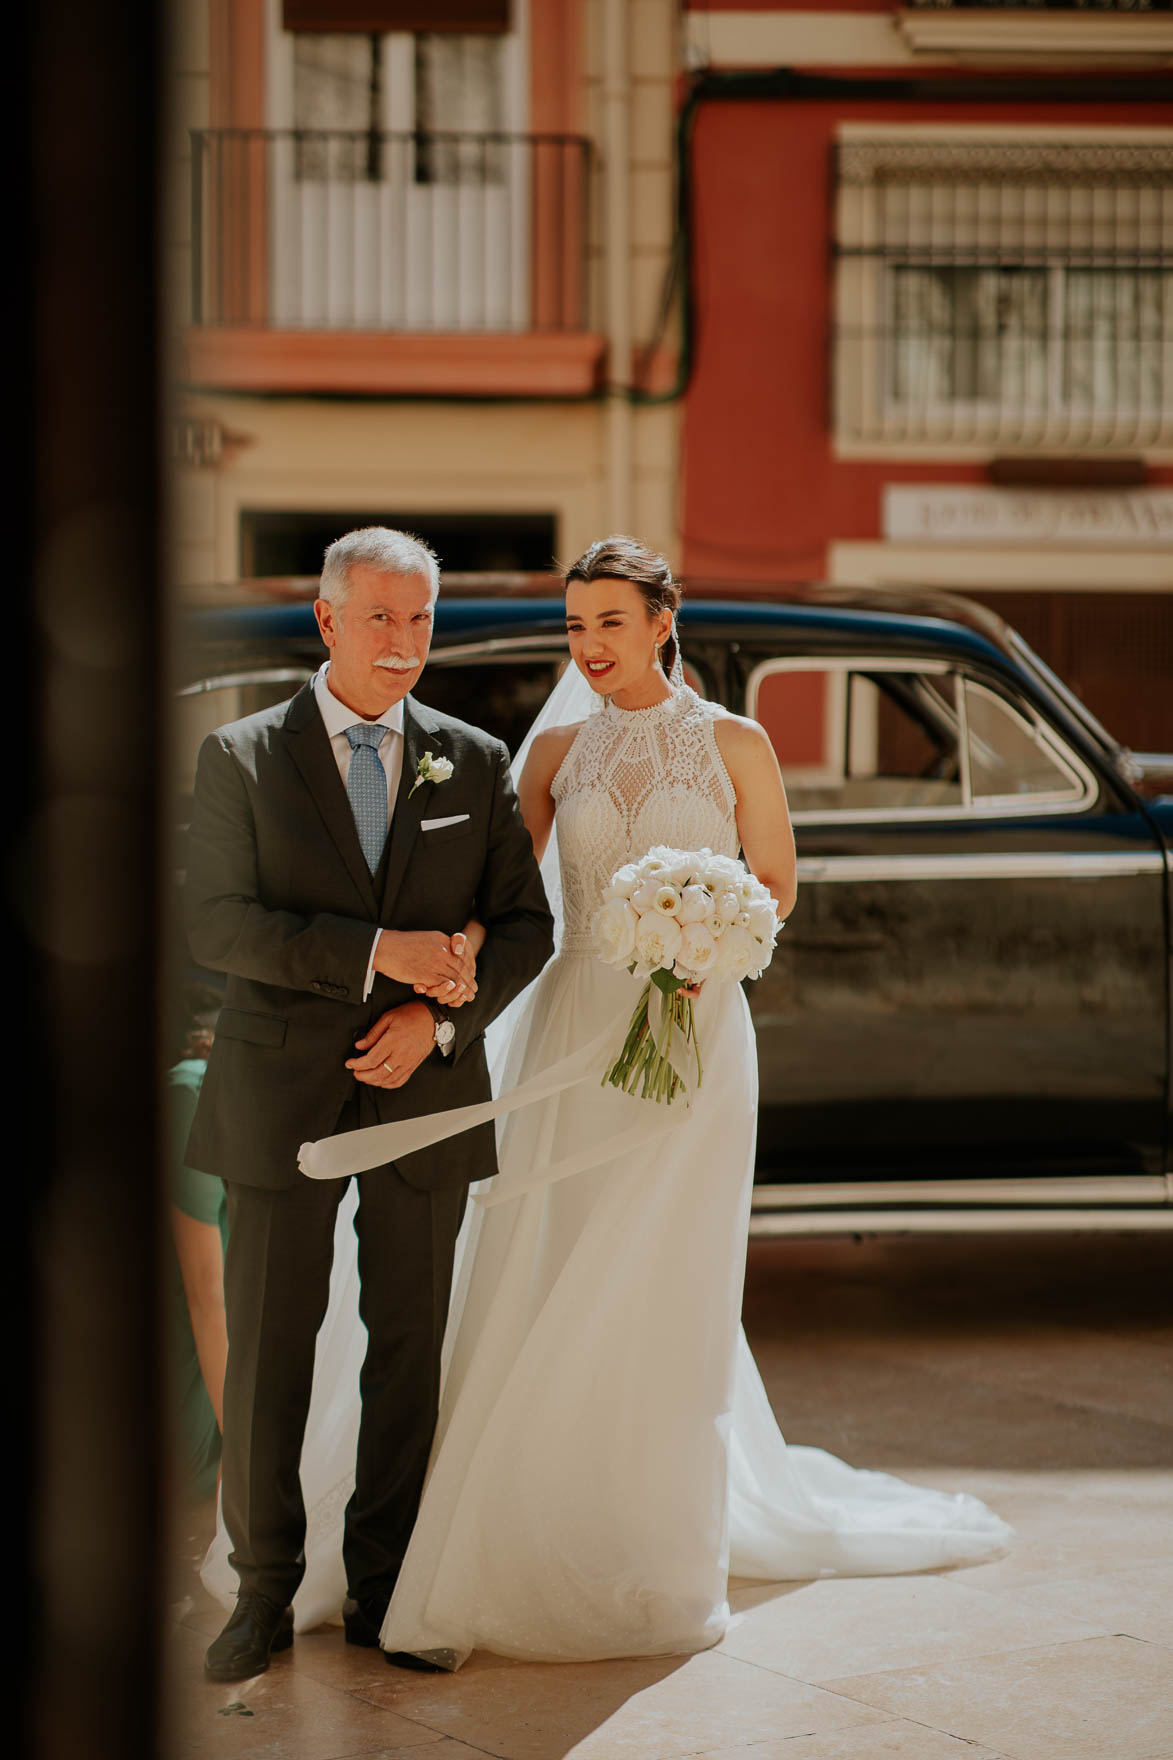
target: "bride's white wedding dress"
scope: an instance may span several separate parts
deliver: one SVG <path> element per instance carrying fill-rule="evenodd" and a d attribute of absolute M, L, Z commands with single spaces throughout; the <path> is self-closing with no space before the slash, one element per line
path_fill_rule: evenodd
<path fill-rule="evenodd" d="M 382 1633 L 385 1648 L 422 1653 L 455 1667 L 478 1646 L 515 1658 L 562 1661 L 694 1651 L 718 1642 L 726 1624 L 728 1574 L 771 1580 L 913 1571 L 985 1559 L 1004 1547 L 1012 1531 L 974 1498 L 925 1490 L 782 1440 L 739 1322 L 754 1161 L 757 1070 L 752 1024 L 740 985 L 707 983 L 695 1007 L 705 1078 L 689 1109 L 634 1100 L 590 1080 L 510 1114 L 501 1125 L 494 1208 L 473 1206 L 454 1297 L 439 1425 L 421 1511 Z M 617 1051 L 638 992 L 636 980 L 592 957 L 589 921 L 614 870 L 658 843 L 738 854 L 734 793 L 713 730 L 722 710 L 683 688 L 654 708 L 626 712 L 609 703 L 585 721 L 553 783 L 565 926 L 559 953 L 531 990 L 512 1033 L 503 1090 L 562 1059 L 613 1023 Z M 351 1245 L 319 1346 L 319 1367 L 302 1470 L 308 1511 L 307 1576 L 294 1606 L 300 1626 L 335 1612 L 343 1593 L 338 1546 L 356 1439 L 358 1362 Z M 511 1198 L 510 1185 L 588 1146 L 597 1152 L 588 1170 Z M 209 1586 L 230 1594 L 234 1586 L 220 1535 L 204 1572 Z"/>

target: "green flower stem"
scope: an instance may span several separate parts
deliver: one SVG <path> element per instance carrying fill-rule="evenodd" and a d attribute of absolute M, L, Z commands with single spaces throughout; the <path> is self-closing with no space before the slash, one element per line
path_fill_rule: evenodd
<path fill-rule="evenodd" d="M 632 1095 L 670 1104 L 687 1085 L 672 1060 L 672 1035 L 678 1031 L 686 1047 L 691 1047 L 697 1069 L 697 1088 L 702 1083 L 703 1071 L 691 998 L 679 994 L 686 983 L 669 972 L 656 972 L 644 987 L 634 1009 L 620 1054 L 604 1074 L 601 1085 L 610 1084 Z M 653 982 L 663 995 L 664 1018 L 658 1033 L 651 1028 L 649 1004 Z"/>

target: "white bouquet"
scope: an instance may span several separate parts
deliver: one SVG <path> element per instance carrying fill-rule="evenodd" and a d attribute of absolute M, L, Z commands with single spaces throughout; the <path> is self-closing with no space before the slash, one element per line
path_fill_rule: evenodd
<path fill-rule="evenodd" d="M 688 852 L 657 845 L 640 861 L 626 864 L 614 874 L 592 923 L 598 957 L 606 964 L 621 966 L 645 982 L 621 1052 L 602 1079 L 630 1093 L 670 1103 L 686 1084 L 673 1059 L 677 1034 L 695 1065 L 698 1088 L 704 1076 L 691 998 L 681 992 L 703 981 L 735 981 L 760 975 L 770 961 L 780 926 L 773 896 L 738 860 L 704 849 Z"/>

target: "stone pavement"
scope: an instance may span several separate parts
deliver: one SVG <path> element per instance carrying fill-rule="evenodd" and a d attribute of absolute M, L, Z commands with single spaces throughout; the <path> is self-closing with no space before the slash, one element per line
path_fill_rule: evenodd
<path fill-rule="evenodd" d="M 735 1620 L 720 1647 L 698 1656 L 561 1666 L 517 1664 L 478 1654 L 454 1677 L 414 1676 L 389 1668 L 378 1654 L 345 1647 L 338 1628 L 304 1635 L 258 1679 L 227 1688 L 202 1680 L 202 1651 L 224 1617 L 198 1587 L 191 1564 L 207 1535 L 208 1510 L 184 1512 L 175 1597 L 168 1760 L 564 1760 L 1173 1760 L 1173 1237 L 1101 1236 L 763 1242 L 751 1245 L 745 1307 L 747 1331 L 787 1436 L 928 1484 L 978 1493 L 1018 1529 L 1010 1555 L 979 1567 L 899 1578 L 732 1585 Z"/>

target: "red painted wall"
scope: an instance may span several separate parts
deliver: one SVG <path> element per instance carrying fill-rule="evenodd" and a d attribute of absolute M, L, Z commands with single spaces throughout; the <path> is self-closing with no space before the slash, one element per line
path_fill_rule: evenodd
<path fill-rule="evenodd" d="M 684 11 L 713 12 L 739 11 L 760 12 L 808 12 L 813 11 L 858 13 L 879 12 L 892 13 L 896 0 L 684 0 Z"/>
<path fill-rule="evenodd" d="M 815 580 L 825 573 L 827 544 L 833 540 L 879 538 L 881 489 L 886 482 L 986 482 L 983 466 L 941 462 L 839 462 L 831 455 L 829 410 L 831 167 L 836 126 L 840 121 L 995 122 L 1169 125 L 1173 105 L 938 104 L 722 99 L 700 104 L 693 136 L 695 319 L 694 369 L 685 404 L 683 462 L 683 567 L 693 578 Z M 1173 481 L 1173 470 L 1152 471 L 1153 480 Z"/>

